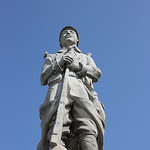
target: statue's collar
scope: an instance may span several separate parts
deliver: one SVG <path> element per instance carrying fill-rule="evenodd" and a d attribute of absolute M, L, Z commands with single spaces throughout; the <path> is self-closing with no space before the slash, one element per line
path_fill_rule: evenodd
<path fill-rule="evenodd" d="M 80 51 L 79 48 L 75 46 L 70 46 L 72 47 L 64 48 L 64 47 L 57 52 L 58 53 L 62 53 L 67 51 L 71 49 L 74 49 L 76 52 L 81 53 L 81 49 Z"/>

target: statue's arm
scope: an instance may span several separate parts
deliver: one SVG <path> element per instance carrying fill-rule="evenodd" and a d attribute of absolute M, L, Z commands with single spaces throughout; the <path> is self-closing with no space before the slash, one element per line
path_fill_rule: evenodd
<path fill-rule="evenodd" d="M 102 74 L 101 70 L 97 67 L 93 59 L 89 56 L 88 55 L 87 67 L 86 65 L 87 71 L 87 76 L 88 76 L 92 78 L 94 82 L 97 82 L 98 80 Z"/>
<path fill-rule="evenodd" d="M 53 75 L 59 73 L 57 72 L 62 72 L 63 70 L 60 66 L 58 62 L 56 62 L 58 61 L 53 58 L 56 57 L 55 54 L 47 54 L 47 56 L 45 58 L 44 64 L 42 68 L 40 80 L 41 80 L 41 85 L 46 85 L 49 78 L 50 77 Z"/>
<path fill-rule="evenodd" d="M 82 64 L 82 69 L 78 74 L 82 76 L 86 76 L 90 77 L 93 81 L 93 82 L 97 82 L 100 77 L 102 74 L 101 70 L 97 67 L 93 59 L 89 56 L 87 56 L 87 64 Z"/>

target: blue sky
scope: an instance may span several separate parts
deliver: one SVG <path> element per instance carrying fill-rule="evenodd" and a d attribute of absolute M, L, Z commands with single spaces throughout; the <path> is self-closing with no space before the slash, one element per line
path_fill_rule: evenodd
<path fill-rule="evenodd" d="M 150 27 L 150 0 L 144 0 L 78 0 L 74 1 L 64 0 L 62 1 L 42 0 L 0 0 L 0 65 L 1 69 L 0 80 L 0 116 L 1 120 L 0 127 L 0 141 L 1 149 L 6 150 L 31 150 L 36 149 L 36 146 L 40 139 L 41 132 L 39 114 L 38 110 L 43 101 L 47 91 L 48 87 L 44 87 L 40 85 L 40 73 L 44 61 L 43 56 L 45 52 L 54 53 L 60 48 L 58 39 L 61 29 L 65 26 L 69 25 L 73 26 L 78 30 L 80 38 L 79 47 L 84 54 L 91 52 L 94 60 L 103 73 L 98 83 L 95 84 L 95 90 L 99 93 L 99 98 L 106 107 L 106 122 L 105 141 L 104 150 L 148 150 L 150 147 L 149 138 L 150 140 L 150 108 Z"/>

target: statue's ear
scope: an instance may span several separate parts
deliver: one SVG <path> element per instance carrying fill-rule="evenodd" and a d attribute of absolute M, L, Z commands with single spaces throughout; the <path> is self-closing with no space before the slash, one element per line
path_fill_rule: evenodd
<path fill-rule="evenodd" d="M 78 45 L 76 45 L 78 48 L 79 39 L 78 37 L 77 40 L 76 44 Z"/>

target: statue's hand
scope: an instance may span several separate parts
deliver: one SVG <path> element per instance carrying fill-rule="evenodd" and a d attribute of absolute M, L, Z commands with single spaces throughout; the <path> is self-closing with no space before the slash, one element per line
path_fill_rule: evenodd
<path fill-rule="evenodd" d="M 79 63 L 79 64 L 81 68 L 77 73 L 79 76 L 86 76 L 86 73 L 87 71 L 85 67 L 84 68 L 82 63 Z"/>
<path fill-rule="evenodd" d="M 69 57 L 71 56 L 65 55 L 63 56 L 62 56 L 59 62 L 59 64 L 62 68 L 64 65 L 69 65 L 74 61 L 73 58 Z"/>
<path fill-rule="evenodd" d="M 81 71 L 82 67 L 79 62 L 74 61 L 74 62 L 68 65 L 67 64 L 67 69 L 68 67 L 71 71 L 72 70 L 76 72 Z"/>

